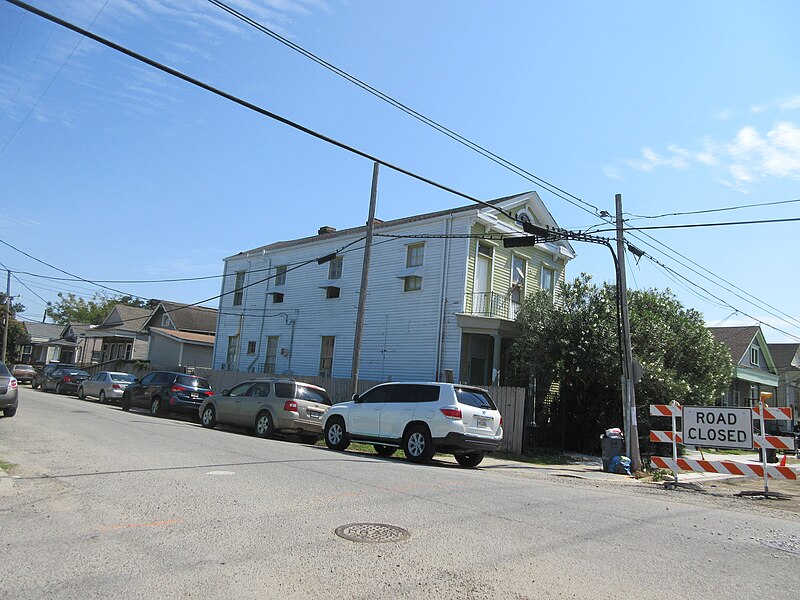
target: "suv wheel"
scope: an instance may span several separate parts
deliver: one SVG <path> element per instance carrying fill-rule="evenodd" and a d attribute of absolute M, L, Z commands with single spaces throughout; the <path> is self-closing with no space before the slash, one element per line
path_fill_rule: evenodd
<path fill-rule="evenodd" d="M 272 436 L 274 432 L 274 427 L 272 418 L 269 412 L 264 411 L 257 416 L 255 427 L 255 433 L 257 437 L 264 438 L 268 438 Z"/>
<path fill-rule="evenodd" d="M 161 412 L 161 402 L 160 398 L 156 397 L 151 400 L 150 411 L 151 416 L 156 417 L 160 416 Z"/>
<path fill-rule="evenodd" d="M 328 448 L 339 451 L 344 450 L 349 446 L 349 441 L 343 420 L 340 418 L 332 418 L 326 424 L 324 434 L 326 444 Z"/>
<path fill-rule="evenodd" d="M 128 392 L 123 392 L 123 394 L 121 402 L 121 409 L 126 412 L 130 410 L 130 396 L 126 393 Z"/>
<path fill-rule="evenodd" d="M 37 384 L 36 379 L 32 379 L 34 380 L 31 380 L 31 388 L 35 390 L 36 389 L 39 387 L 38 382 Z"/>
<path fill-rule="evenodd" d="M 375 444 L 374 448 L 377 454 L 383 457 L 390 457 L 395 454 L 397 448 L 390 446 Z"/>
<path fill-rule="evenodd" d="M 474 468 L 483 461 L 484 455 L 481 453 L 475 453 L 471 454 L 461 454 L 455 455 L 455 459 L 461 466 L 469 468 Z"/>
<path fill-rule="evenodd" d="M 201 419 L 201 425 L 205 428 L 213 429 L 215 427 L 216 423 L 215 411 L 213 406 L 209 405 L 205 409 L 202 414 Z"/>
<path fill-rule="evenodd" d="M 430 461 L 434 454 L 434 450 L 429 430 L 424 425 L 416 425 L 408 430 L 403 440 L 403 450 L 406 457 L 409 461 L 420 463 L 425 463 Z"/>

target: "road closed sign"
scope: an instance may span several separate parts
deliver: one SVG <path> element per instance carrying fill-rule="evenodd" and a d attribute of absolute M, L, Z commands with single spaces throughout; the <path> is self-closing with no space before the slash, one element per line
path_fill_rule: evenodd
<path fill-rule="evenodd" d="M 753 448 L 753 433 L 752 412 L 750 408 L 684 406 L 682 415 L 683 435 L 683 444 L 689 446 L 697 446 L 715 448 L 738 448 L 749 449 Z"/>

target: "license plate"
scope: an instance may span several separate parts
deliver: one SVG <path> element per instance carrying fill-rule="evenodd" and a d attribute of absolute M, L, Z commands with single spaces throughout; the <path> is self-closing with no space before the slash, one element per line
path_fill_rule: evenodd
<path fill-rule="evenodd" d="M 490 424 L 493 420 L 492 418 L 478 417 L 476 417 L 477 425 L 477 427 L 482 428 L 489 428 Z"/>
<path fill-rule="evenodd" d="M 193 399 L 199 399 L 199 395 L 197 394 L 192 394 L 189 396 Z"/>

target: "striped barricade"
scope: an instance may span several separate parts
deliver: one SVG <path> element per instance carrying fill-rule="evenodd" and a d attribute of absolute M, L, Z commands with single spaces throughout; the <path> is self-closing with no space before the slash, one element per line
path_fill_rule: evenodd
<path fill-rule="evenodd" d="M 754 448 L 758 449 L 765 448 L 770 449 L 794 451 L 794 439 L 790 437 L 769 435 L 765 436 L 754 435 Z M 651 430 L 649 437 L 650 441 L 658 443 L 671 443 L 676 442 L 681 445 L 683 441 L 681 433 L 676 433 L 673 438 L 672 431 L 657 431 Z"/>
<path fill-rule="evenodd" d="M 676 459 L 653 456 L 650 463 L 662 469 L 668 469 L 674 472 L 683 471 L 715 473 L 726 475 L 735 475 L 756 478 L 764 477 L 765 471 L 763 465 L 752 463 L 742 463 L 731 461 L 710 461 L 681 458 Z M 766 474 L 769 478 L 778 479 L 797 480 L 797 472 L 789 467 L 774 465 L 767 465 Z"/>
<path fill-rule="evenodd" d="M 655 416 L 672 417 L 670 416 L 678 417 L 682 417 L 682 409 L 681 405 L 677 403 L 673 405 L 650 405 L 650 415 Z"/>
<path fill-rule="evenodd" d="M 764 413 L 763 418 L 766 420 L 792 420 L 792 408 L 788 407 L 764 407 Z M 752 410 L 756 416 L 761 416 L 761 409 L 758 407 L 753 407 Z"/>

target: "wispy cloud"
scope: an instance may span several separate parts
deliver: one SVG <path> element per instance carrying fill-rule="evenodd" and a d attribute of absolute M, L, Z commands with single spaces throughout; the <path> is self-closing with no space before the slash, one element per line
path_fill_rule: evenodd
<path fill-rule="evenodd" d="M 731 141 L 722 142 L 708 138 L 701 140 L 696 149 L 688 149 L 674 144 L 670 145 L 662 152 L 657 152 L 649 147 L 642 148 L 640 157 L 624 161 L 625 165 L 632 169 L 645 172 L 652 172 L 662 168 L 684 170 L 696 165 L 701 165 L 712 169 L 720 183 L 745 192 L 750 184 L 766 177 L 800 179 L 800 127 L 790 122 L 780 122 L 765 133 L 750 125 L 741 127 Z"/>

